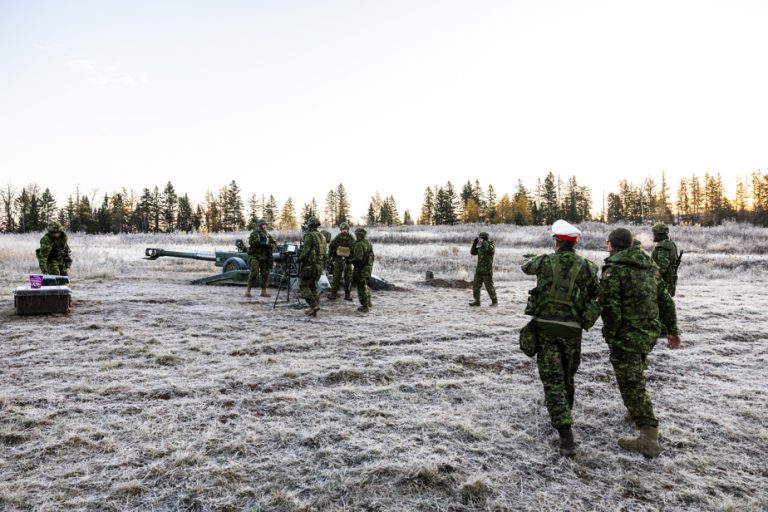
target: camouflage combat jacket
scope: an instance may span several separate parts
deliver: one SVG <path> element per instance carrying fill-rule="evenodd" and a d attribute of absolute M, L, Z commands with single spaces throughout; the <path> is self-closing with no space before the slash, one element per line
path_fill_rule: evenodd
<path fill-rule="evenodd" d="M 492 274 L 493 268 L 493 260 L 495 252 L 495 246 L 493 241 L 486 241 L 481 245 L 473 244 L 470 251 L 471 255 L 475 255 L 478 256 L 478 260 L 476 269 L 476 273 L 483 274 Z"/>
<path fill-rule="evenodd" d="M 605 259 L 600 284 L 599 297 L 602 307 L 603 335 L 608 345 L 630 352 L 646 354 L 652 350 L 663 325 L 669 334 L 679 335 L 675 305 L 657 268 L 647 253 L 639 248 L 633 247 L 617 252 Z"/>
<path fill-rule="evenodd" d="M 524 262 L 521 267 L 524 273 L 538 277 L 536 287 L 529 291 L 529 298 L 525 313 L 536 317 L 538 323 L 545 326 L 552 334 L 565 336 L 577 334 L 581 331 L 582 326 L 591 327 L 599 314 L 599 306 L 595 301 L 598 296 L 598 269 L 596 264 L 578 255 L 572 250 L 563 250 L 555 253 L 537 256 Z"/>
<path fill-rule="evenodd" d="M 372 245 L 369 240 L 362 238 L 363 239 L 356 240 L 353 247 L 352 258 L 353 263 L 355 266 L 356 272 L 363 271 L 371 271 L 373 266 L 375 257 Z"/>
<path fill-rule="evenodd" d="M 267 232 L 257 228 L 252 231 L 249 237 L 249 243 L 248 254 L 253 258 L 259 261 L 262 261 L 271 259 L 274 251 L 278 250 L 278 245 L 271 235 Z"/>
<path fill-rule="evenodd" d="M 668 291 L 671 296 L 675 296 L 676 280 L 676 266 L 678 254 L 676 244 L 667 237 L 657 243 L 653 250 L 651 257 L 658 267 L 662 278 L 667 286 Z"/>
<path fill-rule="evenodd" d="M 350 256 L 351 258 L 352 249 L 354 245 L 355 241 L 355 237 L 350 234 L 339 233 L 331 242 L 329 248 L 329 258 L 334 259 L 338 257 L 340 258 L 344 258 L 344 256 L 337 256 L 337 249 L 340 247 L 347 247 L 350 251 Z"/>
<path fill-rule="evenodd" d="M 60 263 L 63 263 L 70 250 L 68 246 L 67 234 L 62 231 L 58 238 L 54 238 L 47 232 L 40 240 L 40 247 L 38 253 L 38 259 L 41 266 L 45 267 L 49 261 L 56 261 Z"/>
<path fill-rule="evenodd" d="M 326 238 L 315 228 L 309 228 L 303 238 L 301 251 L 298 258 L 304 265 L 317 265 L 324 266 L 326 255 Z"/>

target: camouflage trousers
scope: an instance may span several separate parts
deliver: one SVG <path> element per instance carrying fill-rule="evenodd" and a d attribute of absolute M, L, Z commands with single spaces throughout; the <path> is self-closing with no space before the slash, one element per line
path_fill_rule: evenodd
<path fill-rule="evenodd" d="M 259 286 L 265 287 L 269 285 L 269 275 L 273 265 L 273 261 L 271 259 L 258 260 L 255 258 L 251 258 L 249 264 L 250 270 L 247 285 L 252 288 Z"/>
<path fill-rule="evenodd" d="M 68 266 L 64 262 L 53 260 L 49 260 L 45 266 L 41 265 L 41 271 L 46 274 L 68 276 Z"/>
<path fill-rule="evenodd" d="M 614 369 L 618 386 L 625 406 L 638 428 L 645 426 L 658 427 L 658 422 L 654 415 L 651 400 L 647 390 L 644 371 L 646 366 L 646 354 L 630 352 L 614 347 L 610 347 L 610 361 Z"/>
<path fill-rule="evenodd" d="M 369 305 L 371 302 L 371 296 L 368 284 L 372 269 L 364 268 L 355 273 L 355 282 L 357 289 L 358 298 L 361 305 Z"/>
<path fill-rule="evenodd" d="M 314 277 L 303 277 L 300 272 L 299 283 L 299 295 L 306 300 L 309 305 L 313 307 L 319 304 L 319 296 L 317 290 L 318 281 L 322 273 L 322 265 L 317 264 L 315 265 L 311 265 L 314 271 Z"/>
<path fill-rule="evenodd" d="M 556 428 L 573 425 L 571 410 L 573 405 L 575 392 L 574 377 L 580 365 L 581 335 L 567 338 L 547 335 L 538 334 L 537 364 L 540 378 L 544 387 L 545 401 L 552 425 Z"/>
<path fill-rule="evenodd" d="M 476 272 L 473 281 L 473 297 L 476 303 L 480 301 L 480 291 L 483 284 L 484 284 L 489 296 L 493 302 L 497 302 L 497 297 L 493 281 L 493 277 L 492 273 Z"/>
<path fill-rule="evenodd" d="M 338 292 L 342 278 L 343 276 L 345 293 L 351 291 L 353 267 L 349 259 L 336 257 L 333 261 L 333 277 L 331 289 L 331 292 Z"/>

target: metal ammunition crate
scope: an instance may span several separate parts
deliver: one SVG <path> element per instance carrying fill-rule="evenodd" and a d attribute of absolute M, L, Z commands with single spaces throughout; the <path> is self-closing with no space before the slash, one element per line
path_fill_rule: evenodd
<path fill-rule="evenodd" d="M 68 313 L 71 302 L 71 291 L 68 286 L 46 286 L 34 289 L 27 285 L 17 287 L 14 291 L 14 303 L 17 314 L 21 315 L 28 314 L 37 314 Z"/>

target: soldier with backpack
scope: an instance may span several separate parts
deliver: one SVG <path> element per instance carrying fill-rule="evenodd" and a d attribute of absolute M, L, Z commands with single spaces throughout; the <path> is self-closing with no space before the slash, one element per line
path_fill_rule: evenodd
<path fill-rule="evenodd" d="M 573 419 L 571 414 L 575 391 L 574 377 L 579 366 L 582 335 L 582 330 L 590 328 L 599 316 L 600 309 L 596 299 L 598 295 L 598 269 L 594 263 L 576 254 L 574 248 L 581 234 L 580 230 L 564 220 L 558 220 L 552 226 L 555 252 L 526 259 L 522 265 L 523 272 L 537 277 L 536 287 L 530 291 L 525 313 L 534 317 L 526 328 L 534 331 L 536 340 L 535 351 L 540 378 L 544 387 L 545 401 L 552 425 L 559 433 L 560 455 L 571 456 L 575 455 L 575 443 L 572 430 Z"/>

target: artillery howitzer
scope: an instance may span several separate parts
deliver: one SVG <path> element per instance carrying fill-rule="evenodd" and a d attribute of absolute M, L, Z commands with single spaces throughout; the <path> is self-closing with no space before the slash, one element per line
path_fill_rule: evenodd
<path fill-rule="evenodd" d="M 173 257 L 214 262 L 215 266 L 223 268 L 221 273 L 194 280 L 191 284 L 243 285 L 248 281 L 250 257 L 247 253 L 247 248 L 241 239 L 235 241 L 236 251 L 215 251 L 211 253 L 204 253 L 173 251 L 157 248 L 145 248 L 145 260 L 156 260 L 161 257 Z M 278 246 L 278 251 L 273 253 L 274 265 L 269 277 L 269 286 L 278 286 L 288 273 L 292 289 L 298 286 L 298 256 L 299 248 L 298 244 L 284 243 Z M 393 287 L 390 282 L 376 276 L 370 276 L 369 285 L 374 290 L 387 290 Z M 328 277 L 324 273 L 318 284 L 318 290 L 323 291 L 330 288 Z"/>

